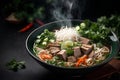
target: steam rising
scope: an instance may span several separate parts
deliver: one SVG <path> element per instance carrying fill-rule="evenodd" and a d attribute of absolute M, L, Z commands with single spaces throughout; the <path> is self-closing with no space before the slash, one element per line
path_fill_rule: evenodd
<path fill-rule="evenodd" d="M 83 12 L 83 7 L 85 7 L 85 1 L 87 0 L 80 0 L 82 1 L 76 0 L 54 0 L 53 5 L 52 3 L 53 7 L 52 14 L 54 18 L 55 19 L 59 21 L 60 20 L 74 19 L 73 18 L 72 13 L 76 13 L 73 15 L 79 15 L 77 17 L 81 18 L 82 10 Z M 62 24 L 65 26 L 66 24 L 68 26 L 72 26 L 71 22 L 66 22 Z M 82 4 L 78 5 L 79 4 L 78 1 Z"/>

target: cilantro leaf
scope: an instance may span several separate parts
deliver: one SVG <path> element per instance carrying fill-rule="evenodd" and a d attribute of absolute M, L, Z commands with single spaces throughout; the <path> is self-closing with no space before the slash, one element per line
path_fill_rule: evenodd
<path fill-rule="evenodd" d="M 13 59 L 7 63 L 6 66 L 9 70 L 11 70 L 15 72 L 21 69 L 25 69 L 25 62 L 23 61 L 17 61 L 14 59 Z"/>

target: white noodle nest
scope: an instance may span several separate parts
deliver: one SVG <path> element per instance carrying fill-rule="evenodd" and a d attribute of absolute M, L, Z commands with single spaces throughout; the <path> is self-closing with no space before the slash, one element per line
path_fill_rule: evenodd
<path fill-rule="evenodd" d="M 79 40 L 80 36 L 76 30 L 74 29 L 76 28 L 68 27 L 70 28 L 66 27 L 64 28 L 59 29 L 61 30 L 56 30 L 55 35 L 56 39 L 59 41 L 64 41 L 68 40 L 77 41 Z"/>

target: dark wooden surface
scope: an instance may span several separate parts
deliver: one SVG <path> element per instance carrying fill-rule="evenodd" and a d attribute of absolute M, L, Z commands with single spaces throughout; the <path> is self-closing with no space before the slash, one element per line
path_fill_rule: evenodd
<path fill-rule="evenodd" d="M 114 59 L 112 59 L 109 63 L 102 67 L 94 71 L 90 74 L 86 76 L 87 79 L 98 80 L 103 80 L 109 78 L 114 74 L 116 73 L 120 73 L 120 60 Z M 119 78 L 120 80 L 120 77 Z"/>

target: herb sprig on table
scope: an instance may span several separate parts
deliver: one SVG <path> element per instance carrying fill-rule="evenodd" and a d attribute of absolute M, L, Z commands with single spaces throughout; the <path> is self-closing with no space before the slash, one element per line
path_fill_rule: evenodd
<path fill-rule="evenodd" d="M 14 59 L 13 59 L 6 64 L 6 65 L 8 69 L 14 71 L 15 72 L 21 69 L 25 69 L 26 67 L 25 66 L 25 62 L 23 61 L 18 61 Z"/>

